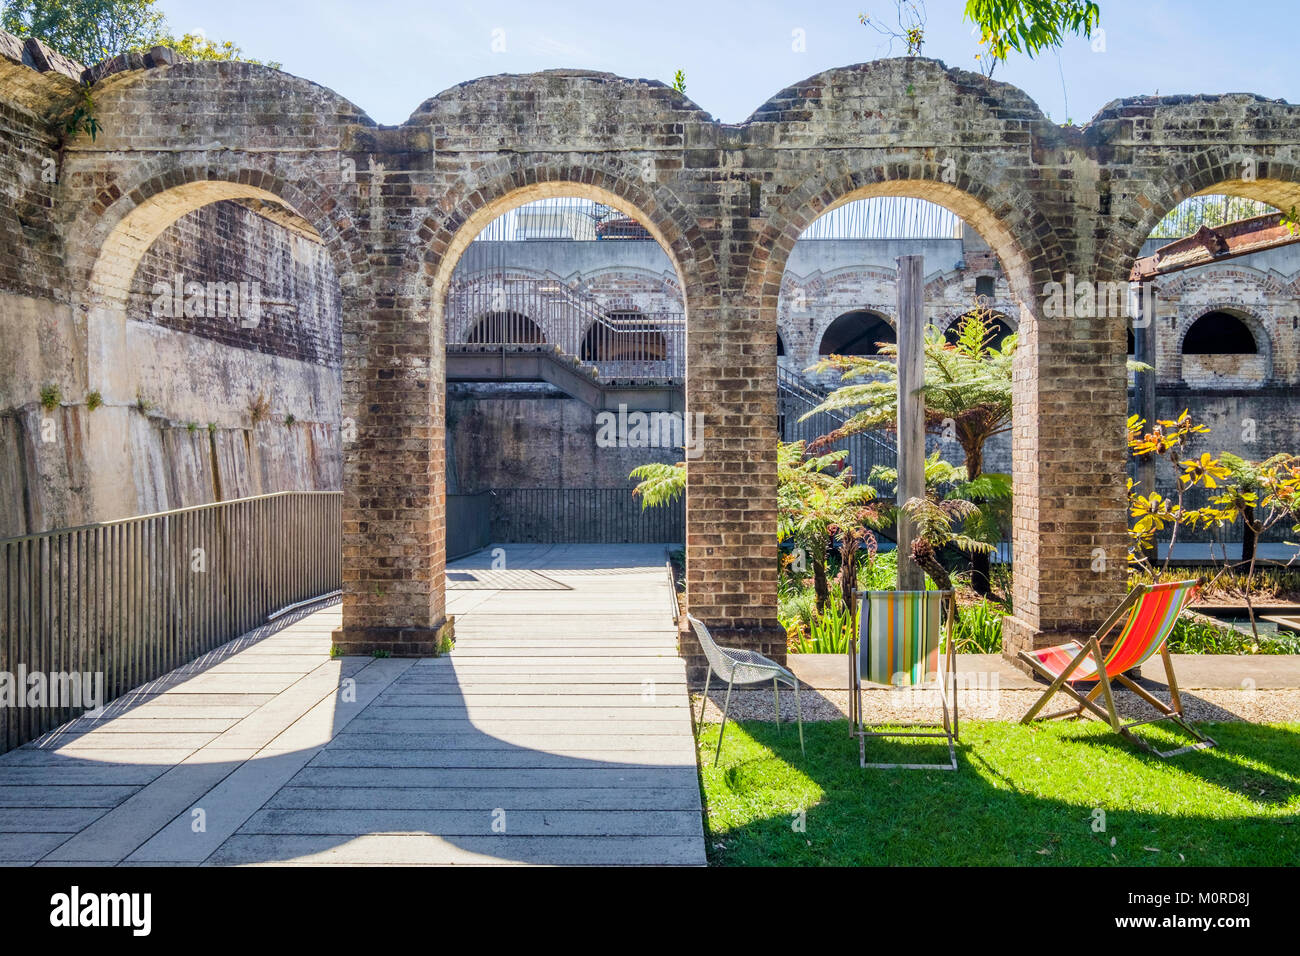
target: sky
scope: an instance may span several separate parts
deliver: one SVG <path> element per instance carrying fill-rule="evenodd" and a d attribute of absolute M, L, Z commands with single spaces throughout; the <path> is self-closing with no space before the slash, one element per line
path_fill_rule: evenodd
<path fill-rule="evenodd" d="M 766 99 L 792 83 L 834 67 L 891 55 L 886 39 L 858 23 L 859 12 L 880 20 L 893 18 L 894 0 L 806 0 L 802 3 L 761 0 L 560 0 L 455 2 L 395 0 L 159 0 L 175 32 L 200 30 L 210 39 L 235 41 L 249 57 L 280 62 L 285 70 L 336 90 L 381 124 L 403 123 L 422 101 L 454 85 L 481 76 L 570 66 L 671 82 L 676 69 L 685 70 L 687 96 L 722 122 L 741 123 Z M 1300 99 L 1300 59 L 1294 55 L 1295 26 L 1300 25 L 1300 0 L 1099 0 L 1104 38 L 1069 38 L 1062 49 L 1032 60 L 1016 53 L 994 75 L 1025 90 L 1053 121 L 1083 124 L 1113 98 L 1145 94 L 1250 92 L 1294 102 Z M 962 15 L 965 0 L 928 0 L 924 53 L 955 67 L 975 69 L 976 41 Z M 904 55 L 905 48 L 896 43 L 892 55 Z"/>

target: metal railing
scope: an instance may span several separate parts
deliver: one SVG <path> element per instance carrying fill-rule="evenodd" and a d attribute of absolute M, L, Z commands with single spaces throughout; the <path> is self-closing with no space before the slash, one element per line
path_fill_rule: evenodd
<path fill-rule="evenodd" d="M 278 609 L 340 588 L 342 496 L 340 492 L 284 492 L 170 511 L 139 517 L 0 540 L 0 672 L 52 675 L 103 675 L 99 703 L 105 703 L 261 625 Z M 16 747 L 85 712 L 85 706 L 44 706 L 0 706 L 0 753 Z"/>
<path fill-rule="evenodd" d="M 487 491 L 474 494 L 447 494 L 446 499 L 446 560 L 450 561 L 473 553 L 491 544 L 492 493 Z"/>
<path fill-rule="evenodd" d="M 897 239 L 901 238 L 924 239 L 929 238 L 944 239 L 961 238 L 962 219 L 941 205 L 910 197 L 873 197 L 849 202 L 821 215 L 799 237 L 800 241 L 823 239 Z"/>
<path fill-rule="evenodd" d="M 781 440 L 788 442 L 802 440 L 810 442 L 843 426 L 849 416 L 839 412 L 818 412 L 805 420 L 801 417 L 816 408 L 825 398 L 827 393 L 813 387 L 799 376 L 778 365 L 778 389 L 779 433 Z M 846 465 L 852 468 L 855 478 L 861 482 L 868 482 L 871 471 L 876 466 L 897 468 L 897 446 L 878 433 L 861 432 L 835 442 L 832 447 L 837 450 L 848 449 Z M 887 492 L 892 490 L 884 485 L 876 485 L 878 492 Z"/>
<path fill-rule="evenodd" d="M 685 504 L 681 498 L 668 505 L 642 509 L 641 499 L 633 497 L 630 486 L 610 488 L 499 488 L 493 490 L 492 540 L 498 542 L 525 543 L 670 543 L 685 541 Z"/>
<path fill-rule="evenodd" d="M 455 276 L 449 291 L 446 312 L 446 341 L 449 349 L 486 350 L 523 347 L 556 348 L 590 366 L 600 379 L 643 378 L 685 380 L 686 319 L 683 312 L 642 312 L 634 309 L 606 310 L 586 291 L 557 280 L 518 275 L 504 269 Z"/>

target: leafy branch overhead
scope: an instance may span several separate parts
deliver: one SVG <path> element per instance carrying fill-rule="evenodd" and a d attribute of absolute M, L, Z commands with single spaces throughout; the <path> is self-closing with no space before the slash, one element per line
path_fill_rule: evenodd
<path fill-rule="evenodd" d="M 1012 52 L 1022 53 L 1032 58 L 1045 50 L 1059 48 L 1068 35 L 1081 35 L 1088 39 L 1099 24 L 1100 10 L 1098 4 L 1089 0 L 967 0 L 964 17 L 980 31 L 980 44 L 984 51 L 976 56 L 984 72 L 991 76 L 997 65 L 1005 62 Z"/>
<path fill-rule="evenodd" d="M 242 49 L 233 43 L 209 40 L 199 32 L 173 33 L 156 0 L 8 0 L 0 13 L 0 28 L 19 37 L 34 37 L 58 52 L 88 66 L 123 53 L 147 50 L 155 46 L 167 46 L 191 59 L 261 63 L 243 55 Z M 279 68 L 279 63 L 268 63 L 272 68 Z"/>

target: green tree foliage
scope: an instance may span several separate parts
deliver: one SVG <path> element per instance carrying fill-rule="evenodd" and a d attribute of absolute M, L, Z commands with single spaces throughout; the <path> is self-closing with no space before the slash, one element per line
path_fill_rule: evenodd
<path fill-rule="evenodd" d="M 804 441 L 778 444 L 777 462 L 778 480 L 778 540 L 790 540 L 801 550 L 812 570 L 818 613 L 823 611 L 830 596 L 826 567 L 827 556 L 833 543 L 838 546 L 840 561 L 841 598 L 847 606 L 856 583 L 858 562 L 863 548 L 874 550 L 875 539 L 870 529 L 881 524 L 881 512 L 872 485 L 855 483 L 851 469 L 842 468 L 848 452 L 842 450 L 823 455 L 808 455 Z"/>
<path fill-rule="evenodd" d="M 178 36 L 172 33 L 156 0 L 8 0 L 0 14 L 0 28 L 17 36 L 37 38 L 53 49 L 85 65 L 91 65 L 125 52 L 146 50 L 154 46 L 168 46 L 192 60 L 235 60 L 254 63 L 261 62 L 243 56 L 241 48 L 230 42 L 212 41 L 197 33 L 185 33 Z"/>
<path fill-rule="evenodd" d="M 870 529 L 881 525 L 881 514 L 872 485 L 856 483 L 851 469 L 842 468 L 847 452 L 839 451 L 819 456 L 809 456 L 802 442 L 777 444 L 778 493 L 778 541 L 792 541 L 812 569 L 818 611 L 823 611 L 830 595 L 826 561 L 833 544 L 839 549 L 841 588 L 846 603 L 856 581 L 857 569 L 863 548 L 873 551 L 875 542 Z M 649 463 L 635 468 L 629 476 L 639 481 L 632 494 L 641 498 L 643 508 L 667 505 L 686 491 L 686 464 Z"/>
<path fill-rule="evenodd" d="M 1152 232 L 1152 237 L 1175 239 L 1195 234 L 1202 226 L 1215 227 L 1232 222 L 1264 215 L 1276 211 L 1274 207 L 1260 201 L 1237 196 L 1216 194 L 1191 197 L 1178 205 L 1165 216 Z"/>
<path fill-rule="evenodd" d="M 988 574 L 988 560 L 999 542 L 1003 540 L 1009 517 L 1012 489 L 1010 475 L 989 472 L 968 480 L 965 468 L 946 462 L 936 450 L 927 459 L 924 467 L 926 496 L 906 501 L 901 510 L 914 520 L 918 535 L 911 548 L 912 556 L 941 589 L 951 588 L 951 576 L 940 562 L 939 555 L 946 547 L 954 547 L 968 554 L 977 570 L 972 576 L 973 586 L 981 583 L 979 569 L 984 568 L 982 583 L 986 590 L 991 590 Z M 897 485 L 897 470 L 878 466 L 872 470 L 871 479 L 882 484 Z"/>
<path fill-rule="evenodd" d="M 237 61 L 269 66 L 275 69 L 281 69 L 281 63 L 272 61 L 268 63 L 245 56 L 241 47 L 229 41 L 219 42 L 210 40 L 198 33 L 185 33 L 178 37 L 170 35 L 159 38 L 153 45 L 167 46 L 192 60 L 221 61 Z"/>
<path fill-rule="evenodd" d="M 991 76 L 997 65 L 1004 62 L 1013 51 L 1023 53 L 1032 58 L 1044 50 L 1061 47 L 1067 34 L 1081 35 L 1088 39 L 1099 23 L 1100 9 L 1093 0 L 967 0 L 964 17 L 980 30 L 980 45 L 985 49 L 977 57 L 984 72 Z"/>
<path fill-rule="evenodd" d="M 85 65 L 90 65 L 123 52 L 149 45 L 166 30 L 165 16 L 156 7 L 156 0 L 9 0 L 0 14 L 0 27 L 16 36 L 37 38 L 55 50 Z"/>
<path fill-rule="evenodd" d="M 639 484 L 633 489 L 633 497 L 641 497 L 642 509 L 669 504 L 685 493 L 687 483 L 686 462 L 681 462 L 676 464 L 650 463 L 637 467 L 630 473 L 630 477 L 638 480 Z"/>
<path fill-rule="evenodd" d="M 974 483 L 983 475 L 984 450 L 989 439 L 1011 429 L 1013 400 L 1012 363 L 1018 337 L 1011 335 L 994 345 L 997 328 L 994 314 L 981 304 L 958 320 L 956 341 L 950 344 L 937 326 L 927 326 L 923 342 L 925 361 L 923 394 L 927 432 L 957 442 L 964 452 L 964 481 Z M 878 357 L 829 355 L 815 366 L 817 371 L 837 370 L 845 383 L 808 415 L 822 411 L 851 411 L 851 416 L 842 427 L 814 443 L 814 449 L 856 433 L 897 427 L 897 345 L 883 344 Z M 1009 504 L 1000 498 L 979 502 L 978 520 L 986 524 L 981 537 L 989 536 L 988 522 L 1002 521 Z M 971 554 L 975 572 L 972 585 L 985 596 L 991 592 L 987 552 L 979 549 Z M 982 485 L 968 485 L 975 491 Z"/>

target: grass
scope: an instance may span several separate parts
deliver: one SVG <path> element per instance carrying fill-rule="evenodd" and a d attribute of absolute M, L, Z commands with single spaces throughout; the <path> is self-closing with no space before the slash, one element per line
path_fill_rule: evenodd
<path fill-rule="evenodd" d="M 1300 838 L 1300 725 L 1205 724 L 1220 747 L 1164 760 L 1145 755 L 1095 721 L 1027 726 L 996 722 L 963 722 L 958 772 L 863 770 L 845 721 L 806 724 L 807 758 L 801 757 L 794 726 L 755 722 L 729 723 L 719 768 L 711 766 L 719 726 L 706 724 L 701 734 L 700 761 L 711 865 L 930 865 L 1107 866 L 1295 865 Z M 875 759 L 926 762 L 947 754 L 943 743 L 873 741 Z M 1137 731 L 1162 748 L 1176 737 L 1162 727 L 1142 727 Z"/>
<path fill-rule="evenodd" d="M 1254 642 L 1253 635 L 1244 628 L 1239 629 L 1213 621 L 1202 615 L 1185 613 L 1176 623 L 1169 640 L 1169 650 L 1174 653 L 1195 654 L 1300 654 L 1300 635 L 1280 634 L 1272 637 L 1262 633 L 1259 643 Z"/>

